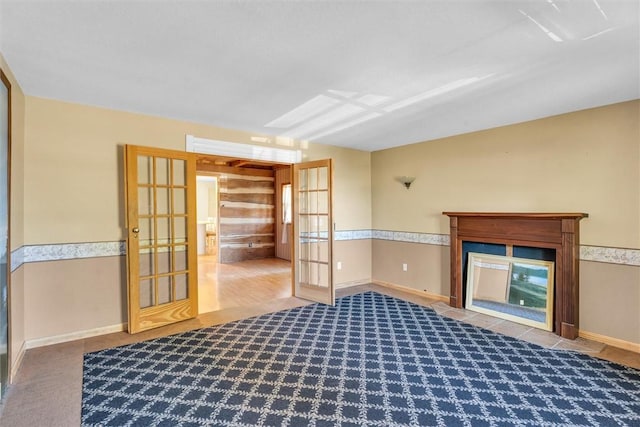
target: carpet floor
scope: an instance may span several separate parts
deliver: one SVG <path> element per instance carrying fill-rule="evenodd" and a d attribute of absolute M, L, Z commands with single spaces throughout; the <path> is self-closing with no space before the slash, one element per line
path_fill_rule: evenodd
<path fill-rule="evenodd" d="M 548 349 L 437 315 L 432 309 L 371 291 L 338 299 L 335 306 L 316 304 L 106 350 L 85 354 L 83 370 L 82 422 L 83 426 L 390 426 L 469 425 L 473 426 L 540 425 L 594 426 L 599 425 L 640 425 L 640 371 L 574 352 Z"/>

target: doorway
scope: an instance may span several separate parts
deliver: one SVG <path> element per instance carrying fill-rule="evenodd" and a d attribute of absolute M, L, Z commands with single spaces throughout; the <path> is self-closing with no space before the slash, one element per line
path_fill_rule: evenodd
<path fill-rule="evenodd" d="M 292 217 L 291 261 L 275 259 L 276 223 L 276 185 L 274 170 L 281 166 L 248 160 L 225 160 L 195 153 L 131 145 L 126 145 L 124 162 L 125 176 L 125 201 L 127 237 L 127 301 L 129 333 L 135 333 L 195 317 L 199 314 L 222 309 L 223 293 L 222 285 L 229 285 L 226 290 L 232 295 L 229 308 L 250 308 L 252 299 L 263 305 L 276 303 L 275 299 L 293 296 L 332 305 L 335 300 L 332 270 L 333 223 L 332 218 L 332 159 L 283 165 L 290 168 Z M 205 175 L 217 176 L 218 200 L 217 228 L 215 238 L 217 247 L 215 268 L 211 275 L 218 285 L 211 300 L 217 302 L 217 306 L 200 309 L 198 276 L 196 175 L 198 169 Z M 259 275 L 246 276 L 224 266 L 231 263 L 234 267 L 252 265 L 260 263 L 255 270 Z M 278 285 L 276 295 L 264 296 L 259 292 L 269 287 L 264 285 Z M 271 273 L 275 263 L 289 263 L 274 279 Z M 233 285 L 229 277 L 239 279 L 240 285 L 257 284 L 257 288 L 248 290 Z"/>
<path fill-rule="evenodd" d="M 291 205 L 291 193 L 284 194 L 290 198 L 283 202 L 282 185 L 291 183 L 291 166 L 204 155 L 197 158 L 197 168 L 198 253 L 199 313 L 204 313 L 239 307 L 246 307 L 292 296 L 290 245 L 290 225 L 284 224 L 283 204 L 287 210 Z"/>
<path fill-rule="evenodd" d="M 196 175 L 197 213 L 197 252 L 199 256 L 205 256 L 210 257 L 215 260 L 217 257 L 217 231 L 218 227 L 217 223 L 218 213 L 218 178 L 215 176 L 201 175 Z"/>

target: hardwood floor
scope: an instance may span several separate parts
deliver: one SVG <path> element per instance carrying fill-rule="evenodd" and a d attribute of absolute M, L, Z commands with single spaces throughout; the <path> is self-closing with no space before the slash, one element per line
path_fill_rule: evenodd
<path fill-rule="evenodd" d="M 291 262 L 275 258 L 238 262 L 230 264 L 217 264 L 215 255 L 200 255 L 198 262 L 198 281 L 199 313 L 205 313 L 233 307 L 250 306 L 269 300 L 289 297 L 292 295 L 291 288 Z"/>
<path fill-rule="evenodd" d="M 289 263 L 279 260 L 252 261 L 220 266 L 208 265 L 205 259 L 201 265 L 199 290 L 201 297 L 201 314 L 195 319 L 133 335 L 124 332 L 111 334 L 28 350 L 15 380 L 10 386 L 0 413 L 0 425 L 17 427 L 28 426 L 80 426 L 83 354 L 89 352 L 241 319 L 286 309 L 307 305 L 312 303 L 291 296 Z M 368 284 L 337 290 L 336 295 L 340 297 L 371 290 L 399 298 L 432 308 L 442 315 L 551 347 L 576 350 L 640 369 L 640 355 L 583 339 L 568 341 L 549 333 L 465 310 L 453 309 L 446 304 L 418 295 L 373 284 Z"/>

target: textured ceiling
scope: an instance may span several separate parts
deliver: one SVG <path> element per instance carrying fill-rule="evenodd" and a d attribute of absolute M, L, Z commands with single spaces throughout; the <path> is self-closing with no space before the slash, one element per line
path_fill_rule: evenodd
<path fill-rule="evenodd" d="M 370 151 L 515 123 L 577 110 L 640 98 L 640 2 L 635 0 L 435 1 L 313 1 L 0 1 L 0 49 L 25 93 L 29 95 L 245 130 L 263 136 L 301 139 Z"/>

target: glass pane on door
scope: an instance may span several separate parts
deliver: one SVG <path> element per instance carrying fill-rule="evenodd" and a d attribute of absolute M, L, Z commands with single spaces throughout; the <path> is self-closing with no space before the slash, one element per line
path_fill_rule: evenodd
<path fill-rule="evenodd" d="M 153 170 L 152 157 L 148 156 L 138 156 L 137 162 L 138 178 L 138 184 L 142 185 L 145 184 L 150 184 L 153 182 L 152 179 Z"/>
<path fill-rule="evenodd" d="M 188 298 L 187 275 L 187 231 L 189 218 L 187 214 L 186 160 L 165 158 L 158 156 L 138 155 L 138 207 L 139 277 L 140 289 L 139 308 L 142 309 L 170 303 Z M 176 276 L 177 271 L 182 274 Z"/>
<path fill-rule="evenodd" d="M 297 202 L 296 217 L 297 227 L 296 246 L 297 266 L 296 277 L 296 292 L 298 296 L 328 303 L 333 303 L 333 290 L 331 286 L 331 250 L 330 215 L 330 167 L 322 164 L 326 161 L 318 161 L 316 167 L 310 165 L 306 167 L 298 166 L 297 174 L 296 198 Z"/>
<path fill-rule="evenodd" d="M 178 274 L 173 277 L 174 282 L 175 294 L 175 299 L 180 300 L 187 299 L 188 291 L 188 278 L 187 274 Z"/>
<path fill-rule="evenodd" d="M 140 296 L 139 294 L 140 306 L 141 308 L 152 307 L 155 303 L 155 288 L 153 279 L 147 279 L 143 280 L 140 280 L 139 287 L 140 285 Z"/>

